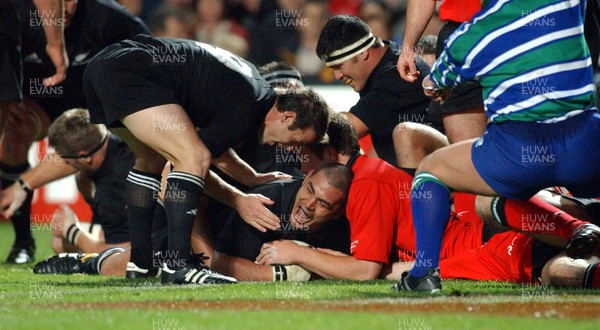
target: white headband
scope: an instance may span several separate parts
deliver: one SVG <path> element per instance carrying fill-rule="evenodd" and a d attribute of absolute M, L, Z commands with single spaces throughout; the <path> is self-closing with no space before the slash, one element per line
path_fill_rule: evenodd
<path fill-rule="evenodd" d="M 279 70 L 262 75 L 263 79 L 271 85 L 275 85 L 279 84 L 286 85 L 291 81 L 294 81 L 299 87 L 303 87 L 302 78 L 299 72 L 291 70 Z"/>
<path fill-rule="evenodd" d="M 333 52 L 327 55 L 323 56 L 326 66 L 331 67 L 339 64 L 359 54 L 369 48 L 373 45 L 376 39 L 371 32 L 368 35 L 349 45 Z"/>

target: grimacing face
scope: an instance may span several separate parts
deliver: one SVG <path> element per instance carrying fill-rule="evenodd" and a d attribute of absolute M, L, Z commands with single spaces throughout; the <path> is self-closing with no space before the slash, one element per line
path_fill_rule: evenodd
<path fill-rule="evenodd" d="M 298 192 L 290 215 L 290 223 L 293 228 L 299 230 L 307 230 L 311 228 L 315 229 L 330 219 L 338 218 L 343 213 L 343 203 L 347 196 L 344 192 L 328 184 L 327 179 L 323 171 L 321 171 L 306 178 Z"/>

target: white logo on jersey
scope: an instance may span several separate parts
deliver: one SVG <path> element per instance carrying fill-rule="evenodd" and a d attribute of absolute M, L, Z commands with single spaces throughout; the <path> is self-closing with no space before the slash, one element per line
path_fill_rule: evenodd
<path fill-rule="evenodd" d="M 515 236 L 512 241 L 510 247 L 509 245 L 507 249 L 508 251 L 508 255 L 511 256 L 512 256 L 512 252 L 515 241 L 518 238 Z"/>

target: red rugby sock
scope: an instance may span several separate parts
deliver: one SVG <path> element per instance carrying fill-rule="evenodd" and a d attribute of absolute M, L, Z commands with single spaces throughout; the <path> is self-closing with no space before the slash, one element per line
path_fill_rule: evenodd
<path fill-rule="evenodd" d="M 547 234 L 560 237 L 567 243 L 570 239 L 574 230 L 584 222 L 571 216 L 563 211 L 551 205 L 536 197 L 532 197 L 529 201 L 520 201 L 503 198 L 495 199 L 492 205 L 494 214 L 497 220 L 500 220 L 502 224 L 527 234 Z"/>
<path fill-rule="evenodd" d="M 587 267 L 584 278 L 583 283 L 583 288 L 600 288 L 600 268 L 599 270 L 600 264 L 598 263 L 594 264 L 592 264 Z"/>

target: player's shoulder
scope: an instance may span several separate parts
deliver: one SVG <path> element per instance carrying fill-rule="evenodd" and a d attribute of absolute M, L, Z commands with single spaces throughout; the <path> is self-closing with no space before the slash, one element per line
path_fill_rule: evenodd
<path fill-rule="evenodd" d="M 271 198 L 285 193 L 295 192 L 300 187 L 302 183 L 302 179 L 291 179 L 289 180 L 280 180 L 271 182 L 254 188 L 248 192 L 251 193 L 261 194 Z"/>

